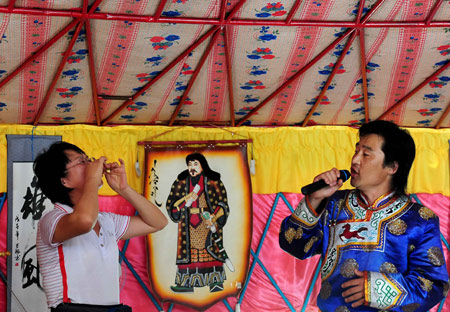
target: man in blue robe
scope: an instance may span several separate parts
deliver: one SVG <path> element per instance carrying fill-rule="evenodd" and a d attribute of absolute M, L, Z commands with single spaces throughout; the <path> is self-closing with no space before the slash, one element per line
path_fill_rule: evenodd
<path fill-rule="evenodd" d="M 411 202 L 405 192 L 409 172 L 415 156 L 415 144 L 408 132 L 388 121 L 374 121 L 362 126 L 359 131 L 360 140 L 357 144 L 351 163 L 351 185 L 356 189 L 338 191 L 344 182 L 339 179 L 340 171 L 334 168 L 315 177 L 314 181 L 324 180 L 328 186 L 308 195 L 301 201 L 293 214 L 285 218 L 281 225 L 279 242 L 282 249 L 300 259 L 304 259 L 320 253 L 323 260 L 321 270 L 322 284 L 317 303 L 320 310 L 329 312 L 364 311 L 427 311 L 447 295 L 449 287 L 448 276 L 440 239 L 439 220 L 432 210 L 416 203 Z"/>

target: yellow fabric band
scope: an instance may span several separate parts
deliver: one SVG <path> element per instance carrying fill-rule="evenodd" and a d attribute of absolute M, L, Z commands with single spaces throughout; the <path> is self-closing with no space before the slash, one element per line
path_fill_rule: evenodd
<path fill-rule="evenodd" d="M 99 127 L 84 125 L 69 125 L 65 126 L 39 126 L 34 130 L 34 135 L 61 135 L 63 140 L 78 145 L 90 156 L 95 157 L 106 155 L 109 161 L 116 161 L 120 158 L 124 159 L 130 185 L 138 191 L 143 189 L 143 177 L 138 178 L 135 173 L 134 164 L 139 157 L 142 172 L 144 167 L 144 147 L 136 145 L 138 141 L 151 140 L 175 141 L 200 140 L 220 140 L 253 139 L 253 155 L 256 162 L 256 175 L 251 176 L 253 193 L 262 194 L 288 192 L 299 193 L 301 187 L 312 182 L 314 176 L 333 167 L 340 169 L 349 169 L 357 138 L 357 129 L 340 126 L 288 127 L 266 128 L 245 127 L 229 128 L 204 128 L 186 127 L 142 126 Z M 408 193 L 440 193 L 450 197 L 449 143 L 450 137 L 450 129 L 439 130 L 419 128 L 410 128 L 409 130 L 415 141 L 417 150 L 407 189 Z M 14 134 L 31 135 L 33 127 L 24 125 L 0 125 L 0 192 L 6 192 L 7 141 L 5 134 Z M 115 195 L 113 191 L 106 185 L 100 189 L 100 195 Z M 252 148 L 249 144 L 248 155 L 250 161 Z M 349 181 L 343 186 L 349 188 Z M 221 168 L 213 168 L 219 172 Z"/>

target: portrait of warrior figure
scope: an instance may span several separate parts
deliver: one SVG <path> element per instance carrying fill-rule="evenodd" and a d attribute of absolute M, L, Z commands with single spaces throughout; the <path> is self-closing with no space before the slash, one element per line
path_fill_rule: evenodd
<path fill-rule="evenodd" d="M 234 268 L 227 254 L 223 244 L 223 229 L 230 214 L 226 190 L 220 178 L 220 173 L 211 170 L 205 157 L 199 153 L 191 153 L 186 158 L 187 169 L 180 173 L 172 185 L 166 204 L 168 215 L 173 222 L 178 223 L 176 260 L 177 270 L 175 278 L 175 285 L 170 287 L 172 291 L 186 293 L 194 291 L 194 287 L 202 287 L 209 286 L 209 292 L 223 291 L 223 284 L 226 279 L 225 265 L 230 271 L 234 272 Z"/>

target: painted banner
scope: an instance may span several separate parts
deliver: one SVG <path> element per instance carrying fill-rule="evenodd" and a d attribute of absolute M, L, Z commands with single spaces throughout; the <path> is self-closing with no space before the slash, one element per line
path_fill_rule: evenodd
<path fill-rule="evenodd" d="M 248 269 L 252 228 L 252 215 L 251 186 L 247 158 L 247 144 L 225 145 L 198 145 L 192 146 L 176 144 L 162 147 L 155 146 L 159 142 L 146 142 L 146 171 L 144 191 L 145 196 L 159 207 L 167 216 L 169 223 L 165 230 L 147 236 L 148 252 L 148 271 L 150 282 L 156 295 L 164 302 L 170 302 L 187 306 L 200 310 L 204 310 L 218 301 L 231 296 L 237 296 L 244 284 Z"/>

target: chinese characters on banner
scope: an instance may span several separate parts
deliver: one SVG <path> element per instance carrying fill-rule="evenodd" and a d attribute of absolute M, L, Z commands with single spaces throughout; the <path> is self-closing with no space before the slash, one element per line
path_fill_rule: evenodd
<path fill-rule="evenodd" d="M 13 293 L 11 297 L 11 311 L 48 311 L 45 294 L 41 284 L 42 280 L 40 274 L 36 254 L 36 237 L 37 225 L 39 220 L 45 212 L 49 211 L 53 206 L 49 200 L 43 195 L 37 185 L 37 181 L 32 168 L 32 162 L 13 162 L 13 209 L 12 214 L 13 218 L 12 253 L 12 262 L 11 289 Z"/>

